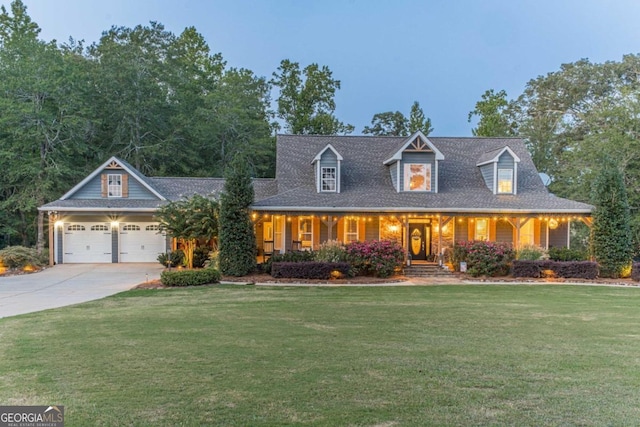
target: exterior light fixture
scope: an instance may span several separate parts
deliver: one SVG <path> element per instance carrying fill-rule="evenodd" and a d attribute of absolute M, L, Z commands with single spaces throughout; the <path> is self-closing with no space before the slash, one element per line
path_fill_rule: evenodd
<path fill-rule="evenodd" d="M 551 220 L 550 218 L 548 225 L 550 229 L 556 229 L 558 226 L 558 221 L 556 219 L 552 218 Z"/>

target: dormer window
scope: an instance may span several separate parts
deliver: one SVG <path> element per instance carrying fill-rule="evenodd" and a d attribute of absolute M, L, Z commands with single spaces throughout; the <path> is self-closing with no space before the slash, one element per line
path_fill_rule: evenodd
<path fill-rule="evenodd" d="M 113 198 L 118 198 L 122 197 L 122 174 L 108 174 L 108 197 Z"/>
<path fill-rule="evenodd" d="M 321 191 L 326 192 L 335 192 L 337 187 L 336 186 L 336 167 L 321 167 Z"/>
<path fill-rule="evenodd" d="M 404 163 L 404 191 L 431 191 L 431 164 Z"/>
<path fill-rule="evenodd" d="M 517 194 L 518 170 L 518 165 L 520 159 L 507 145 L 499 148 L 483 153 L 476 165 L 479 168 L 486 185 L 495 194 Z"/>
<path fill-rule="evenodd" d="M 498 181 L 497 190 L 499 194 L 513 194 L 513 169 L 498 169 Z"/>
<path fill-rule="evenodd" d="M 315 156 L 312 162 L 315 168 L 316 182 L 316 192 L 327 192 L 340 193 L 341 189 L 341 180 L 340 171 L 343 158 L 330 143 Z"/>

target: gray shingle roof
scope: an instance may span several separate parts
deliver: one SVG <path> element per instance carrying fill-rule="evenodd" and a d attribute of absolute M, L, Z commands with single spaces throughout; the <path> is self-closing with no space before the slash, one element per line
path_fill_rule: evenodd
<path fill-rule="evenodd" d="M 439 174 L 438 193 L 415 193 L 397 192 L 392 185 L 389 168 L 382 163 L 406 143 L 406 137 L 332 136 L 311 136 L 279 135 L 277 145 L 277 173 L 278 195 L 258 201 L 254 204 L 255 209 L 278 210 L 330 210 L 454 212 L 480 212 L 589 213 L 592 207 L 586 204 L 557 197 L 549 193 L 542 182 L 522 140 L 515 138 L 455 138 L 429 137 L 430 141 L 443 153 L 445 159 L 439 162 Z M 489 152 L 496 153 L 507 145 L 521 160 L 518 169 L 518 195 L 494 195 L 486 186 L 479 169 L 475 164 Z M 341 193 L 316 193 L 312 160 L 327 144 L 331 144 L 343 157 L 341 176 Z"/>
<path fill-rule="evenodd" d="M 413 212 L 491 212 L 496 214 L 512 212 L 542 213 L 590 213 L 591 205 L 557 197 L 549 193 L 542 182 L 522 140 L 515 138 L 456 138 L 428 137 L 431 142 L 445 156 L 438 166 L 438 193 L 419 193 L 397 192 L 393 187 L 388 166 L 382 165 L 408 141 L 406 137 L 279 135 L 277 139 L 277 156 L 276 179 L 254 179 L 255 200 L 254 207 L 259 210 L 308 211 Z M 521 159 L 518 169 L 517 195 L 495 195 L 487 188 L 477 165 L 482 159 L 493 158 L 506 145 Z M 188 178 L 146 177 L 137 171 L 137 176 L 169 201 L 177 200 L 196 194 L 218 197 L 224 186 L 224 178 Z M 60 199 L 42 206 L 40 210 L 152 210 L 167 202 L 153 200 L 111 199 Z M 313 158 L 330 143 L 343 158 L 341 165 L 341 193 L 316 193 Z M 126 166 L 135 171 L 131 165 Z"/>

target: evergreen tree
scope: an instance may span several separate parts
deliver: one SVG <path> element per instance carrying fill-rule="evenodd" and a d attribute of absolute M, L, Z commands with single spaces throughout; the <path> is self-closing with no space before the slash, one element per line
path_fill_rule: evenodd
<path fill-rule="evenodd" d="M 409 133 L 412 134 L 418 131 L 422 131 L 425 136 L 428 136 L 433 130 L 430 118 L 426 117 L 418 101 L 414 101 L 414 102 L 411 108 L 408 127 Z"/>
<path fill-rule="evenodd" d="M 219 234 L 220 245 L 219 262 L 221 272 L 226 275 L 237 276 L 243 276 L 253 271 L 256 263 L 256 245 L 253 224 L 250 217 L 250 207 L 254 201 L 254 192 L 248 167 L 246 161 L 237 155 L 226 172 L 226 181 L 220 201 Z"/>
<path fill-rule="evenodd" d="M 624 269 L 631 264 L 632 248 L 630 226 L 630 215 L 626 189 L 622 174 L 615 163 L 609 159 L 605 159 L 604 165 L 600 173 L 593 182 L 592 196 L 595 207 L 592 214 L 593 222 L 591 239 L 592 253 L 600 267 L 600 274 L 604 277 L 620 277 Z"/>

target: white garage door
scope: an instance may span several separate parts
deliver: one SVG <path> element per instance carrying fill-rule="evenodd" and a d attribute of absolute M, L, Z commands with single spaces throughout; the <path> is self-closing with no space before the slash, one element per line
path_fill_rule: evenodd
<path fill-rule="evenodd" d="M 109 223 L 64 223 L 64 234 L 63 250 L 64 252 L 63 263 L 112 263 L 112 243 L 111 228 Z"/>
<path fill-rule="evenodd" d="M 120 262 L 157 262 L 158 255 L 165 252 L 166 248 L 166 233 L 159 233 L 159 227 L 157 223 L 146 223 L 120 223 Z"/>

